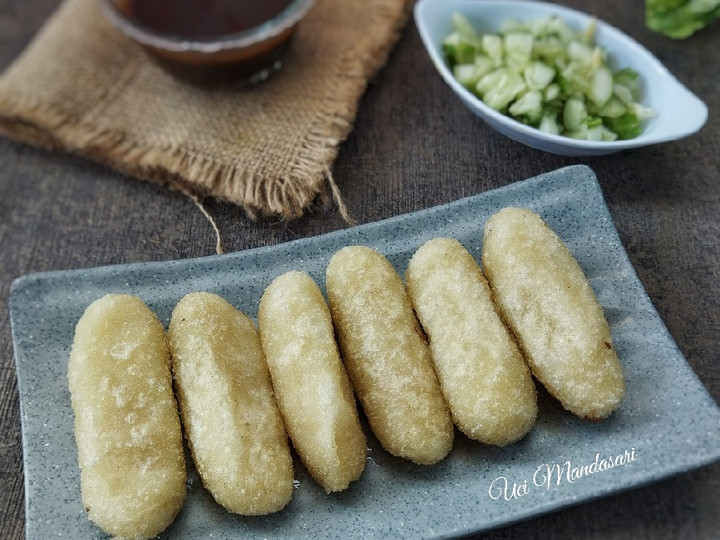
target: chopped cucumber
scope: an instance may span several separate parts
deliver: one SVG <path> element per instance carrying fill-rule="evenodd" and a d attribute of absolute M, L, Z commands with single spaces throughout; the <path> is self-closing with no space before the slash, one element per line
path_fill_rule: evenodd
<path fill-rule="evenodd" d="M 557 100 L 561 94 L 561 90 L 558 84 L 553 83 L 547 85 L 544 89 L 544 98 L 546 102 L 551 102 Z"/>
<path fill-rule="evenodd" d="M 477 55 L 472 63 L 455 64 L 452 69 L 453 75 L 462 85 L 471 90 L 473 90 L 482 77 L 495 69 L 495 67 L 491 59 L 484 55 Z"/>
<path fill-rule="evenodd" d="M 563 110 L 563 124 L 565 129 L 571 132 L 576 132 L 580 129 L 582 124 L 588 116 L 588 113 L 584 101 L 574 97 L 568 99 L 565 103 Z"/>
<path fill-rule="evenodd" d="M 556 135 L 560 134 L 561 129 L 556 120 L 556 115 L 549 113 L 545 113 L 542 118 L 539 125 L 539 129 L 544 132 Z"/>
<path fill-rule="evenodd" d="M 598 141 L 602 140 L 603 128 L 602 120 L 600 123 L 591 127 L 588 123 L 587 136 L 587 140 Z"/>
<path fill-rule="evenodd" d="M 612 95 L 605 105 L 600 109 L 599 114 L 601 117 L 612 118 L 616 118 L 623 115 L 628 111 L 627 107 L 621 100 Z"/>
<path fill-rule="evenodd" d="M 452 69 L 454 77 L 464 86 L 469 89 L 472 89 L 477 83 L 480 77 L 475 62 L 471 64 L 456 64 Z"/>
<path fill-rule="evenodd" d="M 533 61 L 527 65 L 523 71 L 524 78 L 529 88 L 533 90 L 541 90 L 547 88 L 556 76 L 556 70 L 543 62 L 537 61 Z"/>
<path fill-rule="evenodd" d="M 519 69 L 525 68 L 529 63 L 532 56 L 533 36 L 526 33 L 511 33 L 504 36 L 505 62 L 510 67 L 515 67 Z"/>
<path fill-rule="evenodd" d="M 531 122 L 540 121 L 543 115 L 542 93 L 536 90 L 527 92 L 517 99 L 510 105 L 508 110 L 513 117 L 525 117 Z"/>
<path fill-rule="evenodd" d="M 477 46 L 463 39 L 460 34 L 456 32 L 447 36 L 442 43 L 442 47 L 448 59 L 451 59 L 452 65 L 456 63 L 472 63 L 477 52 Z"/>
<path fill-rule="evenodd" d="M 489 106 L 497 110 L 503 110 L 521 94 L 526 90 L 526 86 L 521 76 L 515 72 L 507 68 L 500 68 L 482 77 L 476 85 L 476 90 L 483 95 L 483 101 Z"/>
<path fill-rule="evenodd" d="M 456 12 L 452 17 L 453 26 L 455 30 L 459 35 L 461 39 L 467 42 L 472 42 L 477 41 L 478 36 L 471 22 L 466 17 Z"/>
<path fill-rule="evenodd" d="M 639 77 L 637 71 L 626 68 L 619 71 L 613 75 L 613 82 L 616 83 L 621 84 L 629 89 L 633 98 L 637 100 L 640 96 Z"/>
<path fill-rule="evenodd" d="M 607 63 L 607 52 L 594 43 L 596 26 L 594 20 L 584 31 L 575 32 L 561 18 L 554 16 L 528 21 L 514 19 L 503 22 L 497 34 L 480 34 L 463 14 L 455 13 L 452 18 L 453 30 L 442 42 L 442 48 L 455 78 L 492 108 L 545 132 L 588 140 L 607 141 L 637 137 L 642 131 L 642 123 L 655 113 L 640 103 L 641 84 L 637 71 L 627 68 L 614 72 Z"/>
<path fill-rule="evenodd" d="M 493 62 L 495 66 L 500 67 L 504 65 L 504 51 L 503 40 L 500 36 L 494 35 L 483 35 L 481 41 L 481 46 L 487 55 Z"/>
<path fill-rule="evenodd" d="M 613 83 L 613 94 L 618 97 L 621 101 L 627 105 L 630 105 L 633 101 L 632 91 L 628 87 L 623 84 L 619 83 Z"/>
<path fill-rule="evenodd" d="M 567 44 L 567 55 L 572 62 L 576 62 L 582 65 L 591 63 L 593 56 L 593 48 L 592 48 L 586 44 L 579 41 L 574 40 Z"/>
<path fill-rule="evenodd" d="M 637 102 L 633 102 L 629 107 L 631 111 L 637 116 L 638 120 L 642 121 L 653 117 L 654 113 L 652 109 L 648 108 Z"/>
<path fill-rule="evenodd" d="M 598 106 L 602 107 L 609 101 L 612 96 L 613 90 L 613 78 L 611 70 L 607 66 L 601 65 L 594 72 L 592 76 L 590 87 L 588 94 L 589 99 Z"/>

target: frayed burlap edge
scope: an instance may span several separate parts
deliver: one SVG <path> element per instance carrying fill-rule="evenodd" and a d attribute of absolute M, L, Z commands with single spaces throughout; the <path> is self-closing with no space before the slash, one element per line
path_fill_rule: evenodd
<path fill-rule="evenodd" d="M 124 134 L 100 129 L 95 126 L 68 118 L 49 108 L 46 103 L 33 103 L 31 97 L 21 95 L 5 100 L 0 118 L 0 133 L 13 139 L 50 150 L 63 150 L 110 167 L 124 174 L 143 180 L 159 183 L 188 195 L 210 220 L 216 233 L 217 227 L 200 203 L 201 198 L 210 196 L 241 206 L 250 218 L 278 216 L 289 221 L 302 216 L 318 198 L 328 201 L 331 196 L 346 223 L 353 223 L 331 171 L 341 143 L 351 131 L 360 101 L 370 80 L 384 65 L 406 22 L 414 0 L 406 0 L 400 8 L 396 2 L 377 0 L 378 4 L 370 27 L 384 27 L 389 19 L 395 22 L 388 32 L 368 32 L 342 60 L 336 73 L 330 76 L 335 85 L 327 90 L 330 96 L 344 95 L 346 100 L 328 99 L 322 101 L 324 108 L 319 111 L 286 178 L 257 177 L 240 167 L 218 162 L 202 155 L 189 155 L 185 149 L 169 149 L 150 145 L 138 146 L 128 141 Z M 222 249 L 218 238 L 218 253 Z"/>

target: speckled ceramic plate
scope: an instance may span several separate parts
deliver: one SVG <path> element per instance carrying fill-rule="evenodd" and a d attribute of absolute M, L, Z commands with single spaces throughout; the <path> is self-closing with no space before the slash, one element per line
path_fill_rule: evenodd
<path fill-rule="evenodd" d="M 127 265 L 30 275 L 15 281 L 11 295 L 11 314 L 21 405 L 26 492 L 27 538 L 103 538 L 104 534 L 87 519 L 81 501 L 66 368 L 76 321 L 90 302 L 109 292 L 135 293 L 144 299 L 166 324 L 175 304 L 186 293 L 203 289 L 219 293 L 253 317 L 262 292 L 272 279 L 288 269 L 305 269 L 324 287 L 324 269 L 331 255 L 342 246 L 362 243 L 379 249 L 402 272 L 415 249 L 432 236 L 454 236 L 479 258 L 482 226 L 489 215 L 507 205 L 527 206 L 540 213 L 567 243 L 587 274 L 605 310 L 627 378 L 627 395 L 620 409 L 603 423 L 588 423 L 570 416 L 546 393 L 539 394 L 539 422 L 523 441 L 504 449 L 483 446 L 458 435 L 450 456 L 436 466 L 419 467 L 386 454 L 372 437 L 365 475 L 342 494 L 326 495 L 296 459 L 296 491 L 287 509 L 270 517 L 244 518 L 230 515 L 214 503 L 191 470 L 187 502 L 165 535 L 169 538 L 306 538 L 334 537 L 401 538 L 448 537 L 496 527 L 654 481 L 720 459 L 720 410 L 681 355 L 646 295 L 620 243 L 592 170 L 576 165 L 443 206 L 337 232 L 275 246 L 193 260 Z"/>

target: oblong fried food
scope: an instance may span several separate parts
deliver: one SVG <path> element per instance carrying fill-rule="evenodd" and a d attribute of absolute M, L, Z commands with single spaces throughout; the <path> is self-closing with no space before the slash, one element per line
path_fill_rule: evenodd
<path fill-rule="evenodd" d="M 451 411 L 453 419 L 458 428 L 469 437 L 484 443 L 502 446 L 518 441 L 533 427 L 537 413 L 536 390 L 526 363 L 495 309 L 489 287 L 475 259 L 457 240 L 450 238 L 435 238 L 427 242 L 416 251 L 410 260 L 406 273 L 408 291 L 419 319 L 429 338 L 431 352 L 440 384 Z"/>
<path fill-rule="evenodd" d="M 621 365 L 612 343 L 609 326 L 598 301 L 580 266 L 557 234 L 548 227 L 540 216 L 530 210 L 510 207 L 502 210 L 491 217 L 485 225 L 482 261 L 485 272 L 500 310 L 522 348 L 536 378 L 572 413 L 590 420 L 601 420 L 618 407 L 624 395 L 625 385 Z"/>
<path fill-rule="evenodd" d="M 363 246 L 348 246 L 338 251 L 332 258 L 326 270 L 326 282 L 329 305 L 344 361 L 353 386 L 366 414 L 372 430 L 384 448 L 392 454 L 420 464 L 432 464 L 444 458 L 452 448 L 453 426 L 433 368 L 428 348 L 402 281 L 387 259 L 378 252 Z"/>
<path fill-rule="evenodd" d="M 329 311 L 322 293 L 312 278 L 304 272 L 290 271 L 278 277 L 266 288 L 260 302 L 258 317 L 260 335 L 278 404 L 293 445 L 314 479 L 328 492 L 344 490 L 353 481 L 358 479 L 364 470 L 367 450 L 367 442 L 359 422 L 356 404 L 347 374 L 340 358 Z"/>
<path fill-rule="evenodd" d="M 183 426 L 193 458 L 204 485 L 219 504 L 231 512 L 244 515 L 262 515 L 281 510 L 292 498 L 294 473 L 287 438 L 271 387 L 270 377 L 254 322 L 218 295 L 204 292 L 187 294 L 174 309 L 168 332 L 177 392 Z"/>
<path fill-rule="evenodd" d="M 169 352 L 164 329 L 157 317 L 140 298 L 128 295 L 109 294 L 93 302 L 86 310 L 77 324 L 67 374 L 75 420 L 75 433 L 81 477 L 82 499 L 90 519 L 111 535 L 131 539 L 151 538 L 159 534 L 173 521 L 184 502 L 186 474 L 182 437 L 176 401 L 173 394 Z"/>

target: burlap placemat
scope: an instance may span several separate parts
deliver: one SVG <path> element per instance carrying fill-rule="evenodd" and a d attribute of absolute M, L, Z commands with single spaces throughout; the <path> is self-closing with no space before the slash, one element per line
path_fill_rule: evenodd
<path fill-rule="evenodd" d="M 0 133 L 39 146 L 68 151 L 108 165 L 131 176 L 172 186 L 196 197 L 211 195 L 243 206 L 251 216 L 258 214 L 294 218 L 303 214 L 319 196 L 328 196 L 328 185 L 343 214 L 343 206 L 330 173 L 340 144 L 350 132 L 360 99 L 370 78 L 382 67 L 406 20 L 412 0 L 318 0 L 293 37 L 282 69 L 258 86 L 202 88 L 180 81 L 164 70 L 141 49 L 107 23 L 94 0 L 65 0 L 25 51 L 0 77 Z"/>

